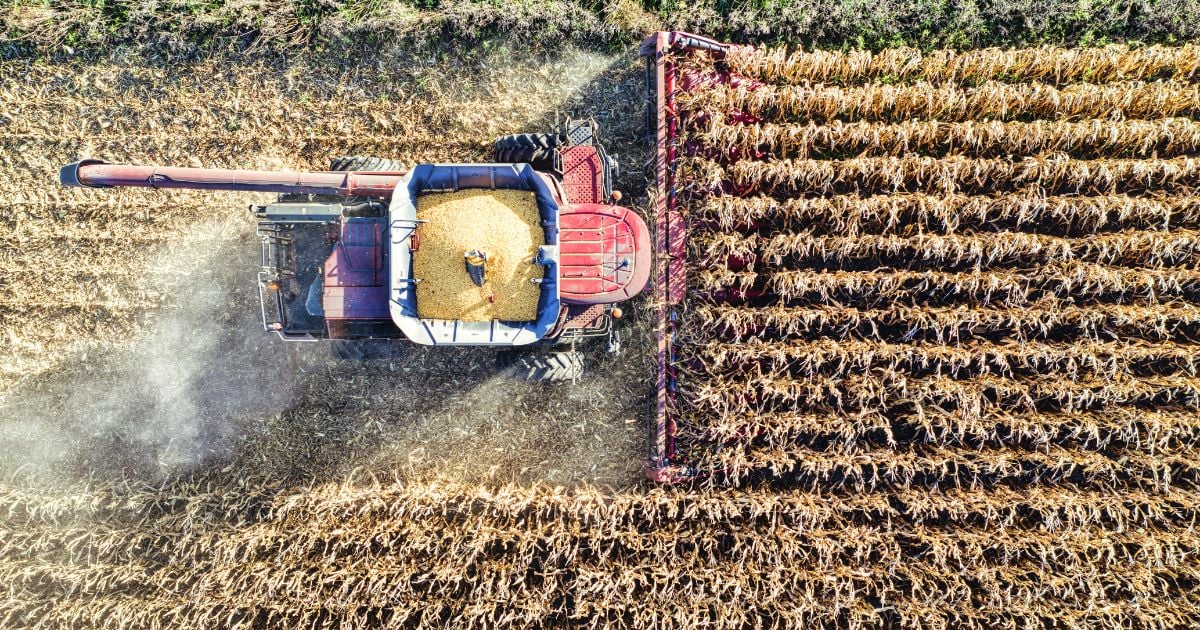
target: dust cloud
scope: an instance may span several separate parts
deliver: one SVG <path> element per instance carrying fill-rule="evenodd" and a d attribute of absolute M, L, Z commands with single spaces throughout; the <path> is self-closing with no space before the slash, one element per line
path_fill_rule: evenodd
<path fill-rule="evenodd" d="M 79 353 L 54 372 L 37 377 L 0 400 L 0 473 L 67 474 L 71 472 L 151 476 L 176 474 L 207 461 L 227 455 L 245 420 L 282 411 L 293 398 L 306 353 L 264 332 L 259 322 L 255 277 L 258 249 L 252 221 L 245 217 L 206 220 L 154 257 L 145 277 L 145 288 L 166 294 L 166 303 L 157 312 L 147 313 L 143 332 L 129 341 Z"/>

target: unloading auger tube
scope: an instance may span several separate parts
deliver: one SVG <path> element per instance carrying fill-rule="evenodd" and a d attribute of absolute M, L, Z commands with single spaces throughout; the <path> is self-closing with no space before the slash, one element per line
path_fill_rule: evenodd
<path fill-rule="evenodd" d="M 120 187 L 142 187 L 158 189 L 190 189 L 253 192 L 309 194 L 389 198 L 406 172 L 296 172 L 214 169 L 110 164 L 100 160 L 88 159 L 66 165 L 60 171 L 60 183 L 68 186 L 97 188 Z"/>
<path fill-rule="evenodd" d="M 511 136 L 497 140 L 496 162 L 469 164 L 420 164 L 407 168 L 385 159 L 363 156 L 335 158 L 327 172 L 262 171 L 125 165 L 88 158 L 64 166 L 59 173 L 62 185 L 93 188 L 128 187 L 271 193 L 279 195 L 273 202 L 251 205 L 261 243 L 261 261 L 257 276 L 264 329 L 292 341 L 334 340 L 336 349 L 351 343 L 410 341 L 423 345 L 503 347 L 496 361 L 509 372 L 528 380 L 575 380 L 583 367 L 576 343 L 591 338 L 606 338 L 608 352 L 620 348 L 615 322 L 623 312 L 616 305 L 637 295 L 647 286 L 653 261 L 651 237 L 642 217 L 615 204 L 619 198 L 611 186 L 617 163 L 598 144 L 595 121 L 567 119 L 542 140 L 554 153 L 540 171 Z M 544 243 L 531 263 L 544 268 L 536 279 L 538 301 L 535 319 L 474 321 L 419 317 L 414 288 L 425 279 L 413 276 L 413 254 L 420 246 L 416 205 L 420 195 L 454 190 L 522 190 L 534 195 Z M 470 256 L 457 259 L 469 275 L 479 264 Z M 464 247 L 456 255 L 471 254 L 473 247 Z"/>

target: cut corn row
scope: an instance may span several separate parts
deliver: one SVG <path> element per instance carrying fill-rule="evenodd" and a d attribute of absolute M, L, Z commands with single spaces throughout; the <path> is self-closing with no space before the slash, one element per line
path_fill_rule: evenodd
<path fill-rule="evenodd" d="M 86 488 L 15 484 L 0 486 L 0 501 L 5 525 L 44 526 L 43 533 L 78 533 L 76 526 L 99 534 L 94 541 L 85 536 L 63 546 L 85 554 L 93 541 L 97 548 L 120 549 L 126 527 L 147 535 L 170 534 L 176 552 L 197 558 L 211 553 L 214 561 L 229 562 L 264 555 L 297 558 L 307 557 L 312 549 L 304 545 L 277 547 L 291 529 L 300 539 L 335 538 L 350 548 L 356 544 L 354 524 L 386 523 L 417 525 L 443 520 L 480 531 L 485 524 L 501 529 L 540 528 L 542 523 L 565 522 L 564 532 L 575 531 L 611 536 L 642 525 L 672 526 L 677 516 L 711 515 L 694 523 L 706 528 L 726 521 L 744 522 L 753 527 L 773 528 L 785 523 L 803 528 L 837 528 L 872 515 L 916 524 L 975 520 L 983 527 L 1067 531 L 1094 525 L 1124 529 L 1162 525 L 1200 512 L 1200 492 L 1181 488 L 1168 495 L 1135 489 L 1118 494 L 1103 490 L 1035 486 L 1021 492 L 1005 487 L 953 489 L 933 494 L 922 488 L 896 488 L 893 494 L 815 496 L 785 489 L 727 488 L 716 491 L 679 492 L 668 487 L 639 492 L 606 493 L 590 487 L 566 489 L 543 486 L 478 486 L 446 482 L 342 484 L 322 484 L 305 490 L 287 489 L 268 479 L 249 479 L 245 490 L 225 485 L 222 478 L 202 477 L 159 485 L 132 486 L 100 482 Z M 247 536 L 229 546 L 222 538 L 233 527 Z M 332 524 L 349 526 L 334 537 Z M 615 551 L 599 546 L 592 553 Z M 34 550 L 38 545 L 22 545 L 21 549 Z"/>

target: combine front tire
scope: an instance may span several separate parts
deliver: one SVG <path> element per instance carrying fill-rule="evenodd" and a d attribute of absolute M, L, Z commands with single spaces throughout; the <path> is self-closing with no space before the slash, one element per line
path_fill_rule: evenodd
<path fill-rule="evenodd" d="M 505 351 L 497 354 L 497 365 L 507 374 L 517 379 L 534 382 L 574 381 L 582 377 L 584 369 L 581 353 L 572 351 L 562 352 L 529 353 L 517 351 Z"/>
<path fill-rule="evenodd" d="M 498 138 L 495 142 L 494 149 L 494 161 L 498 163 L 530 163 L 536 170 L 547 172 L 553 170 L 554 154 L 558 144 L 558 136 L 554 134 L 515 134 Z"/>

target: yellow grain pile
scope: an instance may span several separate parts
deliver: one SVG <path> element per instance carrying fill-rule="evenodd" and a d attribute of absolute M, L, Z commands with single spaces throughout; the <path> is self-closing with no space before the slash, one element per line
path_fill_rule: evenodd
<path fill-rule="evenodd" d="M 532 192 L 513 190 L 465 190 L 457 192 L 428 194 L 418 197 L 418 218 L 426 222 L 418 229 L 419 249 L 414 254 L 414 276 L 421 280 L 417 285 L 417 310 L 420 317 L 433 319 L 529 321 L 536 319 L 539 287 L 530 280 L 544 276 L 544 268 L 532 263 L 539 247 L 545 243 L 535 196 Z M 483 286 L 475 286 L 467 272 L 463 255 L 472 249 L 487 253 L 486 277 Z"/>

